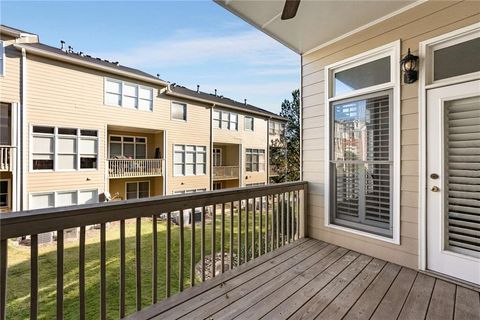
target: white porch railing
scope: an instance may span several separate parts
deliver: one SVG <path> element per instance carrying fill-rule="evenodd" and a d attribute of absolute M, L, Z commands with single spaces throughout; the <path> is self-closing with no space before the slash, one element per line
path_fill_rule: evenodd
<path fill-rule="evenodd" d="M 234 179 L 238 179 L 239 177 L 239 166 L 214 166 L 213 169 L 213 179 L 216 180 Z"/>
<path fill-rule="evenodd" d="M 3 172 L 8 171 L 12 171 L 13 165 L 13 151 L 14 147 L 10 146 L 0 146 L 0 171 Z"/>
<path fill-rule="evenodd" d="M 108 159 L 108 166 L 109 178 L 125 178 L 134 177 L 157 176 L 163 176 L 163 159 Z"/>

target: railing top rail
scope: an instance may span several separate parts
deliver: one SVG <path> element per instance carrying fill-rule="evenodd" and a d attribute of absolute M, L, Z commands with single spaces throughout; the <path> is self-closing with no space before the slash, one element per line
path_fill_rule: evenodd
<path fill-rule="evenodd" d="M 155 214 L 187 209 L 194 207 L 202 207 L 246 199 L 265 196 L 290 191 L 306 189 L 307 181 L 299 181 L 259 186 L 253 186 L 188 194 L 161 196 L 142 199 L 116 201 L 73 206 L 14 212 L 0 215 L 0 240 L 27 235 L 109 222 L 140 217 L 146 217 Z"/>
<path fill-rule="evenodd" d="M 165 159 L 146 158 L 148 159 L 115 159 L 109 158 L 111 159 L 107 159 L 107 161 L 162 161 Z"/>
<path fill-rule="evenodd" d="M 240 166 L 238 165 L 234 165 L 226 166 L 223 165 L 219 166 L 214 166 L 214 168 L 237 168 Z"/>

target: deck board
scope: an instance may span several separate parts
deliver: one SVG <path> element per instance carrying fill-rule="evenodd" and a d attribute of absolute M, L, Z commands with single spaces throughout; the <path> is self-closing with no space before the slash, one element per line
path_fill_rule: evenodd
<path fill-rule="evenodd" d="M 480 297 L 479 292 L 407 268 L 317 240 L 303 239 L 275 250 L 214 278 L 158 303 L 129 317 L 129 319 L 243 319 L 247 320 L 262 319 L 409 319 L 479 319 L 480 309 Z"/>

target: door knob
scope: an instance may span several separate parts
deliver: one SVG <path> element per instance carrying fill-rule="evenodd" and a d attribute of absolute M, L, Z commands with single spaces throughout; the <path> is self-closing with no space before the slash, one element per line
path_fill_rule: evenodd
<path fill-rule="evenodd" d="M 432 192 L 439 192 L 440 190 L 440 188 L 436 186 L 433 186 L 431 189 Z"/>

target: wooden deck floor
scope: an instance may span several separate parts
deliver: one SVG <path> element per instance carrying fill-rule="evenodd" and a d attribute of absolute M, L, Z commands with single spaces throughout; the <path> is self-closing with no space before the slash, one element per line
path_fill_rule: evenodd
<path fill-rule="evenodd" d="M 131 319 L 249 319 L 382 319 L 480 319 L 480 301 L 479 292 L 463 287 L 390 263 L 320 241 L 309 239 L 303 239 L 277 250 L 215 278 L 183 292 L 132 316 Z"/>

